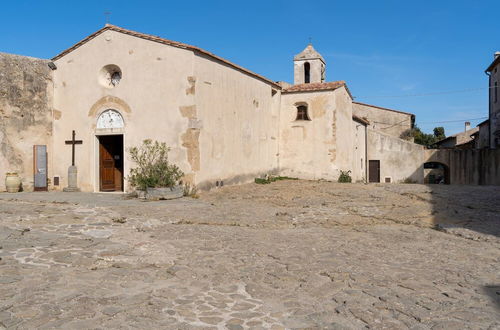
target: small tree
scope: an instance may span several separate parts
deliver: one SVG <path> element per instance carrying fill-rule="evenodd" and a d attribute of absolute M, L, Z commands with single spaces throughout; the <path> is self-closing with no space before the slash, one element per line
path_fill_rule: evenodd
<path fill-rule="evenodd" d="M 136 163 L 137 167 L 131 169 L 128 179 L 131 185 L 141 190 L 145 190 L 149 187 L 172 187 L 176 185 L 184 174 L 176 165 L 168 163 L 168 153 L 171 149 L 163 142 L 153 141 L 149 139 L 145 139 L 140 147 L 133 147 L 129 149 L 131 159 Z"/>
<path fill-rule="evenodd" d="M 441 140 L 445 138 L 446 138 L 445 131 L 444 127 L 435 127 L 433 131 L 434 135 L 436 138 L 436 142 Z"/>
<path fill-rule="evenodd" d="M 445 132 L 443 127 L 435 127 L 432 134 L 427 134 L 422 132 L 420 128 L 416 125 L 411 129 L 405 130 L 400 136 L 401 139 L 410 140 L 413 136 L 414 140 L 414 143 L 424 145 L 428 147 L 441 140 L 445 138 Z"/>

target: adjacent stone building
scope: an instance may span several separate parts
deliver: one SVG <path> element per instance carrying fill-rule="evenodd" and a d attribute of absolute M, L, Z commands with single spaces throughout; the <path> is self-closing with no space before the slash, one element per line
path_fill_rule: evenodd
<path fill-rule="evenodd" d="M 326 61 L 310 44 L 294 58 L 294 84 L 275 82 L 197 47 L 107 25 L 49 61 L 4 54 L 0 56 L 0 112 L 2 119 L 0 126 L 0 175 L 12 171 L 20 172 L 27 191 L 34 186 L 33 145 L 47 145 L 48 189 L 61 189 L 68 184 L 67 170 L 71 162 L 71 139 L 73 130 L 81 144 L 74 145 L 79 187 L 84 191 L 130 191 L 127 176 L 133 166 L 127 152 L 128 148 L 140 145 L 145 138 L 166 142 L 171 148 L 170 160 L 181 168 L 185 174 L 184 180 L 206 190 L 221 184 L 243 183 L 267 174 L 279 174 L 308 179 L 336 180 L 341 171 L 350 171 L 353 181 L 398 182 L 408 179 L 423 183 L 423 147 L 400 138 L 404 131 L 413 127 L 414 114 L 354 102 L 345 81 L 326 82 Z"/>
<path fill-rule="evenodd" d="M 500 96 L 499 92 L 500 76 L 500 52 L 496 52 L 494 55 L 494 60 L 488 67 L 485 72 L 489 77 L 489 117 L 488 128 L 490 139 L 489 144 L 490 148 L 495 149 L 500 147 Z"/>
<path fill-rule="evenodd" d="M 477 125 L 478 129 L 478 131 L 472 135 L 474 135 L 475 149 L 480 149 L 489 148 L 490 142 L 490 138 L 489 129 L 490 125 L 489 123 L 489 119 L 486 119 L 486 120 L 482 122 Z"/>

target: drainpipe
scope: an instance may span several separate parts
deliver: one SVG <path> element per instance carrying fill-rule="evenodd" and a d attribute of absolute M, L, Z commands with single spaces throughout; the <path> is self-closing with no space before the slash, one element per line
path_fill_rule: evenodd
<path fill-rule="evenodd" d="M 282 108 L 281 110 L 282 105 L 281 100 L 282 102 L 282 90 L 279 91 L 278 109 L 278 113 L 277 134 L 277 160 L 276 158 L 277 164 L 276 162 L 278 174 L 276 175 L 280 176 L 281 174 L 281 164 L 280 160 L 282 155 L 281 154 L 280 146 L 281 140 L 281 114 Z"/>

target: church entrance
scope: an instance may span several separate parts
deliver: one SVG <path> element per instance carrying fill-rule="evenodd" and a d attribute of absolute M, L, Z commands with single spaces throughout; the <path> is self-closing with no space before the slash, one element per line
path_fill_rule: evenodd
<path fill-rule="evenodd" d="M 108 192 L 113 191 L 123 191 L 123 135 L 108 135 L 104 136 L 98 136 L 99 144 L 99 183 L 100 191 L 104 191 Z"/>

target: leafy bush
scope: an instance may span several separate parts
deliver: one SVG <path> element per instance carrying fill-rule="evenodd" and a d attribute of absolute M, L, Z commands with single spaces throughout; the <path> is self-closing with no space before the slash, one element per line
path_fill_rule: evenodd
<path fill-rule="evenodd" d="M 408 177 L 406 178 L 402 181 L 402 183 L 407 184 L 415 184 L 418 182 Z"/>
<path fill-rule="evenodd" d="M 255 178 L 255 183 L 260 184 L 268 184 L 272 182 L 284 180 L 298 180 L 298 178 L 289 177 L 285 176 L 275 176 L 277 177 L 271 176 L 267 176 L 267 174 L 265 178 Z"/>
<path fill-rule="evenodd" d="M 340 170 L 340 175 L 338 179 L 338 182 L 341 183 L 351 183 L 352 181 L 352 179 L 350 175 L 351 171 L 350 170 L 346 171 Z"/>
<path fill-rule="evenodd" d="M 128 179 L 131 185 L 141 190 L 145 190 L 149 187 L 172 187 L 176 185 L 184 174 L 177 166 L 169 163 L 168 158 L 168 153 L 171 149 L 163 142 L 153 141 L 149 139 L 145 139 L 140 147 L 133 147 L 129 149 L 131 159 L 136 163 L 137 167 L 131 169 Z"/>

